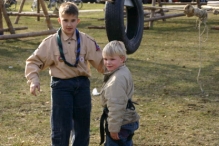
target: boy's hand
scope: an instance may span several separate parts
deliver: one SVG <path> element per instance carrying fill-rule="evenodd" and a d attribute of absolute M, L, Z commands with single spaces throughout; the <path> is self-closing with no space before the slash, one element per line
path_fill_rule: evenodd
<path fill-rule="evenodd" d="M 111 138 L 115 140 L 119 140 L 119 138 L 118 133 L 112 132 L 110 132 L 110 134 Z"/>
<path fill-rule="evenodd" d="M 30 88 L 30 93 L 35 96 L 36 96 L 36 88 L 40 93 L 40 84 L 38 83 L 31 83 Z"/>

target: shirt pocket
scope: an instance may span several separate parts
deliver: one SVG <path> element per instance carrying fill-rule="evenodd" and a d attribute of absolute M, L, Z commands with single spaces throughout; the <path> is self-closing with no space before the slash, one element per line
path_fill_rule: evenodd
<path fill-rule="evenodd" d="M 83 50 L 80 50 L 80 53 L 79 58 L 78 58 L 80 63 L 85 63 L 86 59 L 85 60 L 86 54 L 87 53 Z M 77 51 L 75 51 L 75 57 L 71 59 L 74 59 L 72 60 L 76 61 L 77 53 Z"/>
<path fill-rule="evenodd" d="M 64 64 L 64 60 L 61 56 L 60 52 L 59 51 L 55 51 L 54 54 L 54 61 L 56 66 L 61 65 L 59 64 Z M 63 53 L 65 57 L 66 61 L 70 62 L 69 61 L 69 60 L 67 56 L 69 56 L 68 53 L 68 51 L 66 50 L 64 50 Z"/>

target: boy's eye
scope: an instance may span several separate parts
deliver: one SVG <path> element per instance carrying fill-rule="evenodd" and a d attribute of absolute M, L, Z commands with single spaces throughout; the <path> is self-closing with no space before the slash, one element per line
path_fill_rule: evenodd
<path fill-rule="evenodd" d="M 76 20 L 75 19 L 71 20 L 65 19 L 62 21 L 67 22 L 75 22 Z"/>

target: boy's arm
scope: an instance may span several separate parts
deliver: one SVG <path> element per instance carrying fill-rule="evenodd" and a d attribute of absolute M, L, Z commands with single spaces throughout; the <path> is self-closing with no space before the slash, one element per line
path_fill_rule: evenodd
<path fill-rule="evenodd" d="M 49 47 L 48 46 L 44 44 L 46 43 L 41 43 L 39 47 L 34 52 L 26 61 L 25 72 L 25 77 L 27 78 L 27 82 L 30 86 L 30 93 L 34 95 L 36 95 L 36 88 L 39 92 L 40 90 L 40 85 L 39 72 L 44 69 L 48 67 L 51 63 L 52 61 L 50 55 L 52 53 L 49 49 L 45 49 Z"/>
<path fill-rule="evenodd" d="M 33 83 L 37 83 L 41 82 L 39 80 L 40 64 L 40 63 L 34 54 L 33 55 L 29 57 L 26 61 L 25 72 L 25 76 L 27 79 L 27 83 L 29 84 Z"/>
<path fill-rule="evenodd" d="M 87 43 L 88 47 L 87 45 L 88 48 L 87 59 L 93 67 L 97 69 L 98 72 L 103 73 L 105 72 L 105 68 L 103 63 L 102 52 L 102 51 L 94 39 L 93 39 L 89 36 L 88 35 Z"/>
<path fill-rule="evenodd" d="M 25 74 L 26 79 L 27 77 L 27 83 L 30 84 L 30 93 L 36 96 L 36 90 L 37 88 L 39 92 L 40 90 L 40 84 L 39 77 L 40 67 L 39 63 L 40 65 L 39 61 L 36 60 L 38 60 L 34 54 L 30 56 L 26 61 Z"/>

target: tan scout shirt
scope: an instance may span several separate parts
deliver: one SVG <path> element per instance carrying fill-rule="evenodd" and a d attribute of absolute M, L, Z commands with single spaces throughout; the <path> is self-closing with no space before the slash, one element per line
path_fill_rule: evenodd
<path fill-rule="evenodd" d="M 108 122 L 108 126 L 109 132 L 119 132 L 122 125 L 135 122 L 139 120 L 140 118 L 136 111 L 134 110 L 126 109 L 127 104 L 128 100 L 132 98 L 134 91 L 134 87 L 131 74 L 128 68 L 124 65 L 114 72 L 109 74 L 106 74 L 104 77 L 105 80 L 107 80 L 103 86 L 101 94 L 102 104 L 103 107 L 107 107 L 109 111 L 107 120 Z"/>
<path fill-rule="evenodd" d="M 92 38 L 85 34 L 81 32 L 80 33 L 80 40 L 81 48 L 80 53 L 79 62 L 77 67 L 71 67 L 65 64 L 64 61 L 60 61 L 60 54 L 59 49 L 57 43 L 57 33 L 50 36 L 44 39 L 35 51 L 26 61 L 25 75 L 28 81 L 28 83 L 39 83 L 39 72 L 49 67 L 49 74 L 54 77 L 65 79 L 71 78 L 79 76 L 85 76 L 90 77 L 91 75 L 89 63 L 100 72 L 102 73 L 104 72 L 104 68 L 103 63 L 102 54 L 101 50 L 96 47 L 95 42 Z M 63 50 L 66 60 L 67 61 L 72 64 L 75 64 L 77 47 L 76 33 L 70 38 L 62 32 L 61 37 L 62 44 L 63 48 Z"/>

